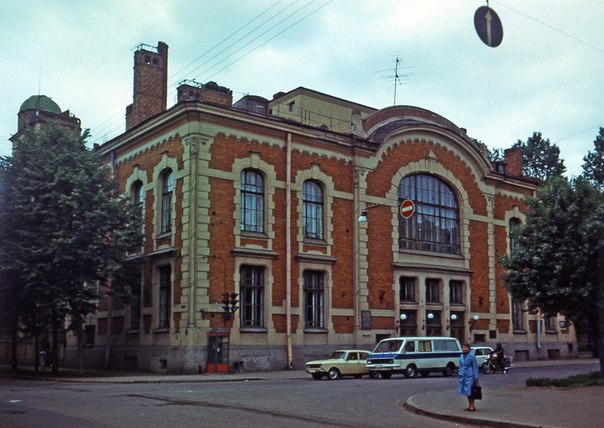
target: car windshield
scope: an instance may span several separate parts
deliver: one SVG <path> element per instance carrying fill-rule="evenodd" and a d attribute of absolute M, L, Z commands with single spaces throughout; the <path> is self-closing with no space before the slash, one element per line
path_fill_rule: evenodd
<path fill-rule="evenodd" d="M 380 342 L 373 352 L 377 353 L 396 352 L 400 349 L 402 342 L 402 340 L 389 340 L 381 342 Z"/>
<path fill-rule="evenodd" d="M 330 359 L 340 359 L 344 360 L 346 355 L 346 353 L 345 352 L 337 351 L 335 352 L 333 352 L 329 358 Z"/>

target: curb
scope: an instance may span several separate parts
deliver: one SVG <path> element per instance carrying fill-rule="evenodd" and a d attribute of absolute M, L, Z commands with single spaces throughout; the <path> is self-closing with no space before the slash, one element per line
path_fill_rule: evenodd
<path fill-rule="evenodd" d="M 473 425 L 500 428 L 544 428 L 544 425 L 522 424 L 513 422 L 496 420 L 477 417 L 470 417 L 441 413 L 435 411 L 420 407 L 416 402 L 420 397 L 438 392 L 445 392 L 443 391 L 430 391 L 410 397 L 403 403 L 403 407 L 407 410 L 419 415 L 450 422 L 457 422 L 466 425 Z"/>

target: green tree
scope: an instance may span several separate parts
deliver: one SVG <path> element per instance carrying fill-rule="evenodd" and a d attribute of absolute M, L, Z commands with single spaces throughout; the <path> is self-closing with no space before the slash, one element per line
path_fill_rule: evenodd
<path fill-rule="evenodd" d="M 137 210 L 117 190 L 108 170 L 85 145 L 86 134 L 82 136 L 68 131 L 57 125 L 48 125 L 38 130 L 29 132 L 14 144 L 12 163 L 9 174 L 11 186 L 10 191 L 4 192 L 7 204 L 5 216 L 12 222 L 9 239 L 2 243 L 4 257 L 0 261 L 0 270 L 16 272 L 18 277 L 19 321 L 30 334 L 37 334 L 39 325 L 51 326 L 52 344 L 51 360 L 57 361 L 59 345 L 64 329 L 73 330 L 78 338 L 80 352 L 84 316 L 95 311 L 100 292 L 98 285 L 117 275 L 121 277 L 128 263 L 128 254 L 140 248 L 140 224 L 137 217 Z M 124 296 L 127 284 L 121 281 L 113 281 L 117 293 Z M 81 370 L 83 360 L 79 351 Z"/>
<path fill-rule="evenodd" d="M 15 269 L 11 265 L 3 269 L 0 265 L 0 335 L 7 337 L 11 337 L 11 366 L 12 370 L 17 370 L 18 315 L 18 304 L 19 300 Z M 6 245 L 1 244 L 10 241 L 12 227 L 11 220 L 8 216 L 7 200 L 8 192 L 11 188 L 10 177 L 11 159 L 3 156 L 0 160 L 0 259 L 6 260 L 9 256 L 6 252 Z"/>
<path fill-rule="evenodd" d="M 536 197 L 527 201 L 529 207 L 526 223 L 513 230 L 514 238 L 519 244 L 509 256 L 503 258 L 502 263 L 507 269 L 506 286 L 514 299 L 527 300 L 531 309 L 539 308 L 547 315 L 562 314 L 576 325 L 578 330 L 587 333 L 600 347 L 602 331 L 598 323 L 604 299 L 599 287 L 598 268 L 598 251 L 604 229 L 604 196 L 591 183 L 583 178 L 577 178 L 570 182 L 560 176 L 549 181 L 538 192 Z M 604 353 L 599 349 L 601 372 L 604 377 Z"/>
<path fill-rule="evenodd" d="M 583 170 L 583 176 L 585 177 L 600 187 L 600 189 L 604 191 L 604 128 L 600 128 L 599 132 L 594 141 L 594 151 L 587 154 L 583 159 L 584 162 L 582 166 Z"/>
<path fill-rule="evenodd" d="M 519 140 L 512 147 L 520 147 L 522 151 L 523 163 L 523 171 L 524 175 L 546 181 L 557 176 L 561 176 L 565 173 L 566 169 L 564 161 L 560 159 L 560 149 L 554 144 L 550 143 L 549 139 L 543 139 L 541 132 L 534 132 L 532 136 L 528 138 L 526 142 Z"/>

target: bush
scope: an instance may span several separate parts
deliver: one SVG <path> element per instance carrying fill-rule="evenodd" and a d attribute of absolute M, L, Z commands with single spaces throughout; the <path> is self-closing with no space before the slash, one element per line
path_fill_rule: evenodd
<path fill-rule="evenodd" d="M 526 386 L 553 387 L 576 388 L 594 386 L 604 386 L 604 379 L 600 377 L 600 372 L 591 372 L 593 373 L 576 375 L 565 378 L 535 378 L 529 377 L 526 381 Z"/>

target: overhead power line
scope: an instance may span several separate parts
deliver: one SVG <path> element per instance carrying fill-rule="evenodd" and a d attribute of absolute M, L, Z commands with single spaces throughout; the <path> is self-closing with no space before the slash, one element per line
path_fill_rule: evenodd
<path fill-rule="evenodd" d="M 571 34 L 561 29 L 556 27 L 536 18 L 516 9 L 505 4 L 501 2 L 497 2 L 502 6 L 510 10 L 531 20 L 538 23 L 559 33 L 580 43 L 586 46 L 599 52 L 604 54 L 604 50 L 594 45 Z"/>

